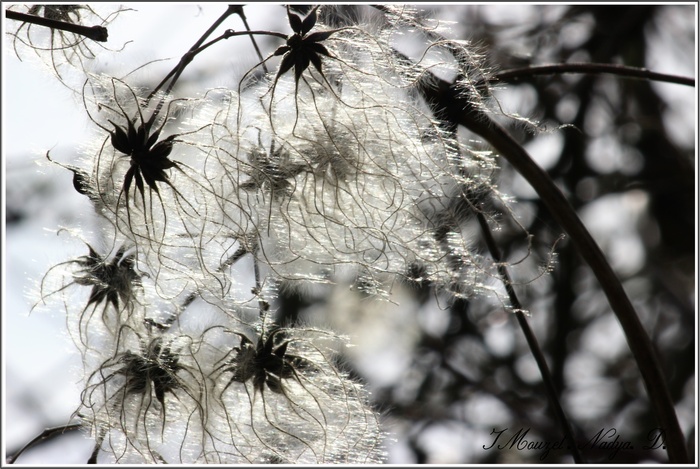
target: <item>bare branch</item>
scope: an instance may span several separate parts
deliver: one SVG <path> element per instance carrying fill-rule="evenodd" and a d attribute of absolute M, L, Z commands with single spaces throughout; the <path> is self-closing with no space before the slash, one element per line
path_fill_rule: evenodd
<path fill-rule="evenodd" d="M 6 12 L 6 18 L 15 20 L 70 32 L 83 36 L 98 42 L 106 42 L 108 39 L 108 29 L 102 26 L 94 26 L 90 27 L 66 22 L 34 15 L 14 11 L 8 9 Z"/>
<path fill-rule="evenodd" d="M 535 66 L 508 70 L 497 73 L 491 77 L 491 81 L 500 81 L 517 80 L 533 76 L 571 73 L 584 74 L 609 74 L 629 78 L 635 78 L 661 82 L 671 83 L 695 87 L 695 79 L 687 77 L 665 74 L 651 71 L 644 68 L 638 68 L 615 64 L 583 63 L 564 63 L 541 66 Z"/>
<path fill-rule="evenodd" d="M 77 423 L 75 424 L 68 424 L 46 429 L 40 434 L 28 443 L 13 455 L 7 458 L 7 464 L 14 464 L 19 457 L 27 450 L 50 439 L 63 434 L 68 431 L 79 430 L 83 424 Z"/>

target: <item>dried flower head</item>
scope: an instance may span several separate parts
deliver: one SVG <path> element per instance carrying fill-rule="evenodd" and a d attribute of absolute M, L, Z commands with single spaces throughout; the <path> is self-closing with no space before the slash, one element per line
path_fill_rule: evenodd
<path fill-rule="evenodd" d="M 123 245 L 114 251 L 101 254 L 89 244 L 85 243 L 89 250 L 88 254 L 53 266 L 42 279 L 40 286 L 41 299 L 33 308 L 41 304 L 47 304 L 58 298 L 65 311 L 68 329 L 75 343 L 84 353 L 89 349 L 102 346 L 105 335 L 115 334 L 121 325 L 127 323 L 134 318 L 134 314 L 141 301 L 142 291 L 142 274 L 136 268 L 133 249 Z M 87 290 L 75 287 L 90 287 L 86 302 L 81 302 Z"/>
<path fill-rule="evenodd" d="M 145 327 L 141 333 L 129 327 L 122 328 L 117 338 L 117 351 L 90 374 L 81 397 L 83 402 L 76 414 L 87 427 L 91 428 L 96 439 L 93 462 L 104 460 L 123 463 L 159 463 L 170 462 L 183 463 L 196 461 L 201 456 L 201 429 L 204 423 L 202 404 L 206 402 L 204 380 L 195 357 L 197 346 L 191 337 L 147 332 L 152 327 Z M 199 445 L 193 445 L 191 439 L 198 439 Z"/>
<path fill-rule="evenodd" d="M 371 408 L 366 391 L 337 366 L 337 353 L 345 340 L 328 331 L 304 328 L 282 328 L 274 325 L 267 329 L 261 328 L 254 342 L 241 332 L 231 332 L 240 338 L 240 343 L 221 359 L 222 364 L 215 369 L 216 399 L 226 423 L 217 429 L 220 439 L 231 438 L 230 445 L 242 451 L 246 445 L 263 449 L 251 462 L 318 463 L 369 463 L 382 461 L 382 436 L 377 415 Z M 219 423 L 221 419 L 209 419 Z"/>

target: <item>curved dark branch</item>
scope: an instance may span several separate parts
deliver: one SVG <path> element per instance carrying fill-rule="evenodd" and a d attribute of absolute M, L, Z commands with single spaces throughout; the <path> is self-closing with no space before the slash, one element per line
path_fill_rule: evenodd
<path fill-rule="evenodd" d="M 554 218 L 570 237 L 576 246 L 579 253 L 593 271 L 603 290 L 626 335 L 627 341 L 642 375 L 654 410 L 661 427 L 666 431 L 669 460 L 675 464 L 689 462 L 684 439 L 661 365 L 650 339 L 620 282 L 601 250 L 565 197 L 548 175 L 535 163 L 527 152 L 499 124 L 484 116 L 480 119 L 469 119 L 464 112 L 465 117 L 459 124 L 468 124 L 470 128 L 490 142 L 534 188 Z"/>
<path fill-rule="evenodd" d="M 7 464 L 14 464 L 17 459 L 27 450 L 56 436 L 63 434 L 68 431 L 79 430 L 83 424 L 77 423 L 75 424 L 69 424 L 51 428 L 46 428 L 43 432 L 28 443 L 13 455 L 7 458 Z"/>
<path fill-rule="evenodd" d="M 456 125 L 461 125 L 481 136 L 496 149 L 535 190 L 554 218 L 571 238 L 581 256 L 593 271 L 622 327 L 641 374 L 657 419 L 667 435 L 667 449 L 670 462 L 678 464 L 689 461 L 684 439 L 660 363 L 650 339 L 620 282 L 601 250 L 566 198 L 546 172 L 538 166 L 527 152 L 502 126 L 471 104 L 468 96 L 458 90 L 456 85 L 447 82 L 426 71 L 424 78 L 417 83 L 419 90 L 439 117 Z"/>
<path fill-rule="evenodd" d="M 642 68 L 638 68 L 615 64 L 581 63 L 564 63 L 541 66 L 535 66 L 508 70 L 497 73 L 490 77 L 490 82 L 499 81 L 518 80 L 524 78 L 540 75 L 547 75 L 571 73 L 584 74 L 609 74 L 629 78 L 634 78 L 654 81 L 671 83 L 695 87 L 695 79 L 687 77 L 658 73 Z"/>
<path fill-rule="evenodd" d="M 533 188 L 554 218 L 574 242 L 578 252 L 591 269 L 601 285 L 611 307 L 621 325 L 646 387 L 655 414 L 661 427 L 667 434 L 667 450 L 671 464 L 688 463 L 689 459 L 684 439 L 662 368 L 651 341 L 625 291 L 605 256 L 564 195 L 545 171 L 537 165 L 524 148 L 498 123 L 471 102 L 471 96 L 458 86 L 458 80 L 450 83 L 425 70 L 415 86 L 439 119 L 445 122 L 450 132 L 460 125 L 479 135 L 495 148 Z M 411 62 L 404 54 L 393 51 L 402 60 Z"/>

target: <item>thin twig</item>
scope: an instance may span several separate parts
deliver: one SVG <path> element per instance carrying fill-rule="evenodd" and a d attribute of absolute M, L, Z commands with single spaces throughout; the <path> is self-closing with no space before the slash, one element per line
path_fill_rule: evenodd
<path fill-rule="evenodd" d="M 501 277 L 518 322 L 524 334 L 529 347 L 534 357 L 542 377 L 549 400 L 567 441 L 575 463 L 586 464 L 580 453 L 574 436 L 572 427 L 561 405 L 555 385 L 545 357 L 523 311 L 522 306 L 515 292 L 506 266 L 502 262 L 502 255 L 493 237 L 489 226 L 482 212 L 477 212 L 477 218 L 491 256 L 497 264 L 498 273 Z"/>
<path fill-rule="evenodd" d="M 148 125 L 152 125 L 163 106 L 165 97 L 171 92 L 182 73 L 195 56 L 217 42 L 236 36 L 248 35 L 252 37 L 254 35 L 264 35 L 277 37 L 285 39 L 287 36 L 281 33 L 266 31 L 235 31 L 231 29 L 226 30 L 223 34 L 205 44 L 202 43 L 211 33 L 223 20 L 223 19 L 231 14 L 227 11 L 215 23 L 200 39 L 188 52 L 183 55 L 178 64 L 154 89 L 149 95 L 146 100 L 147 103 L 170 79 L 170 82 L 162 98 L 148 122 Z"/>
<path fill-rule="evenodd" d="M 266 316 L 266 314 L 269 309 L 269 303 L 263 298 L 262 293 L 262 286 L 261 282 L 259 264 L 257 254 L 260 247 L 256 244 L 252 251 L 253 255 L 253 262 L 255 282 L 255 287 L 253 293 L 257 296 L 258 300 L 259 310 L 259 316 L 261 320 L 264 323 Z"/>
<path fill-rule="evenodd" d="M 222 272 L 226 268 L 230 267 L 232 265 L 242 258 L 249 251 L 244 246 L 240 246 L 229 258 L 221 264 L 217 270 L 217 272 Z"/>
<path fill-rule="evenodd" d="M 83 425 L 79 423 L 74 424 L 68 424 L 50 428 L 43 430 L 41 434 L 40 434 L 28 443 L 12 456 L 7 458 L 7 464 L 14 464 L 21 454 L 22 454 L 27 450 L 38 444 L 40 444 L 51 438 L 69 431 L 80 429 Z"/>
<path fill-rule="evenodd" d="M 108 31 L 106 27 L 96 25 L 90 27 L 81 25 L 24 13 L 14 11 L 8 9 L 6 12 L 6 18 L 47 27 L 52 29 L 56 29 L 65 31 L 80 35 L 98 42 L 106 42 L 108 39 Z"/>
<path fill-rule="evenodd" d="M 229 5 L 227 9 L 208 29 L 183 56 L 180 61 L 153 90 L 146 100 L 147 103 L 165 84 L 172 77 L 177 74 L 177 76 L 171 81 L 169 89 L 172 89 L 179 76 L 194 57 L 190 54 L 200 47 L 221 23 L 232 14 L 236 13 L 237 9 L 235 5 Z"/>
<path fill-rule="evenodd" d="M 190 293 L 177 308 L 177 313 L 160 322 L 156 322 L 148 318 L 145 320 L 148 324 L 156 327 L 161 330 L 166 330 L 179 318 L 180 314 L 192 304 L 201 294 L 199 290 L 195 290 Z M 237 262 L 249 252 L 245 247 L 241 246 L 217 268 L 216 272 L 221 273 L 225 269 L 231 266 Z"/>
<path fill-rule="evenodd" d="M 265 74 L 269 73 L 264 59 L 255 39 L 255 36 L 251 34 L 250 37 L 251 41 L 259 59 L 262 64 L 262 67 Z M 245 15 L 243 9 L 242 4 L 236 12 L 241 19 L 245 27 L 247 32 L 251 32 L 251 29 L 248 23 Z"/>
<path fill-rule="evenodd" d="M 222 39 L 227 39 L 234 36 L 248 35 L 252 37 L 254 35 L 265 35 L 277 37 L 283 39 L 287 38 L 286 34 L 269 31 L 253 31 L 249 30 L 243 31 L 235 31 L 231 29 L 227 30 L 218 39 L 203 46 L 204 42 L 225 19 L 232 14 L 237 13 L 237 5 L 230 5 L 226 12 L 219 18 L 181 58 L 179 62 L 154 89 L 147 98 L 147 102 L 173 77 L 165 93 L 166 95 L 170 92 L 188 64 L 193 60 L 196 55 L 214 43 Z"/>
<path fill-rule="evenodd" d="M 631 67 L 617 64 L 581 63 L 562 63 L 557 64 L 519 68 L 499 72 L 490 77 L 490 81 L 496 81 L 517 80 L 522 78 L 540 75 L 548 75 L 569 73 L 586 74 L 610 74 L 630 78 L 635 78 L 661 82 L 671 83 L 695 87 L 695 79 L 681 76 L 665 74 L 651 71 L 644 68 Z"/>

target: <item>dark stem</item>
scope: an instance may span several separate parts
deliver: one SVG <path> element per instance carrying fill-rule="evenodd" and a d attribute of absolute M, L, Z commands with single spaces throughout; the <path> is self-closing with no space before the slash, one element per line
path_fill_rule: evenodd
<path fill-rule="evenodd" d="M 259 249 L 257 243 L 253 250 L 253 263 L 254 267 L 255 287 L 253 293 L 258 297 L 259 311 L 259 315 L 260 319 L 264 322 L 266 314 L 269 309 L 269 305 L 262 295 L 262 290 L 259 265 L 257 255 Z"/>
<path fill-rule="evenodd" d="M 470 108 L 470 104 L 464 96 L 455 94 L 450 101 L 442 101 L 455 122 L 468 128 L 484 138 L 522 175 L 535 190 L 553 217 L 570 237 L 576 246 L 577 251 L 591 268 L 620 323 L 643 379 L 655 414 L 661 427 L 666 432 L 666 443 L 669 461 L 676 464 L 689 462 L 686 446 L 662 368 L 651 341 L 623 287 L 601 250 L 566 198 L 546 172 L 535 163 L 527 152 L 504 128 L 489 117 Z M 449 83 L 443 82 L 450 90 L 455 91 Z"/>
<path fill-rule="evenodd" d="M 185 53 L 178 64 L 156 87 L 151 93 L 147 99 L 148 102 L 168 81 L 172 76 L 172 79 L 166 91 L 166 95 L 171 91 L 179 77 L 187 66 L 194 58 L 198 54 L 213 44 L 221 40 L 236 36 L 249 35 L 247 36 L 262 35 L 272 36 L 284 39 L 288 38 L 285 34 L 269 31 L 236 31 L 229 29 L 216 39 L 202 46 L 204 39 L 210 34 L 209 30 L 187 53 Z"/>
<path fill-rule="evenodd" d="M 168 74 L 154 89 L 150 94 L 146 100 L 146 102 L 150 101 L 153 97 L 167 82 L 174 75 L 178 74 L 171 82 L 169 89 L 172 89 L 179 76 L 194 57 L 191 53 L 199 48 L 221 23 L 232 14 L 236 13 L 237 9 L 236 5 L 229 5 L 227 9 L 210 27 L 189 50 L 181 59 L 179 63 Z"/>
<path fill-rule="evenodd" d="M 217 272 L 222 272 L 226 268 L 230 267 L 232 265 L 242 258 L 248 251 L 245 247 L 241 246 L 224 262 L 220 266 L 217 270 Z"/>
<path fill-rule="evenodd" d="M 6 18 L 47 27 L 52 29 L 56 29 L 65 31 L 80 35 L 98 42 L 106 42 L 108 39 L 108 29 L 102 26 L 94 26 L 90 27 L 47 18 L 14 11 L 8 9 L 6 12 Z"/>
<path fill-rule="evenodd" d="M 571 238 L 579 254 L 589 266 L 598 280 L 616 317 L 620 323 L 645 384 L 654 413 L 667 437 L 666 447 L 670 462 L 675 464 L 688 463 L 689 459 L 685 442 L 661 365 L 651 341 L 623 287 L 603 253 L 565 196 L 545 171 L 537 165 L 524 148 L 509 134 L 507 130 L 485 113 L 472 104 L 470 96 L 456 84 L 459 79 L 452 83 L 443 80 L 426 70 L 416 86 L 436 115 L 456 128 L 459 124 L 482 137 L 523 176 L 536 192 L 555 220 Z M 393 52 L 403 60 L 409 62 L 409 58 L 397 51 Z"/>
<path fill-rule="evenodd" d="M 638 68 L 615 64 L 581 63 L 564 63 L 549 65 L 528 67 L 508 70 L 497 73 L 490 77 L 490 81 L 498 81 L 517 80 L 523 78 L 539 75 L 546 75 L 570 73 L 585 74 L 610 74 L 630 78 L 636 78 L 677 84 L 695 87 L 695 79 L 687 77 L 658 73 L 642 68 Z"/>
<path fill-rule="evenodd" d="M 97 457 L 99 453 L 101 446 L 101 442 L 102 440 L 100 438 L 100 442 L 96 443 L 92 453 L 87 462 L 87 464 L 97 464 Z M 100 437 L 103 438 L 103 436 Z"/>
<path fill-rule="evenodd" d="M 166 330 L 171 326 L 184 310 L 188 308 L 200 294 L 200 291 L 195 290 L 188 295 L 179 306 L 176 313 L 166 320 L 158 323 L 151 321 L 150 324 L 162 330 Z M 240 247 L 217 268 L 217 272 L 221 272 L 235 263 L 248 253 L 248 250 L 244 247 Z"/>
<path fill-rule="evenodd" d="M 224 20 L 234 13 L 238 14 L 243 8 L 239 5 L 229 5 L 227 9 L 209 28 L 191 48 L 182 57 L 179 62 L 154 89 L 145 100 L 147 104 L 164 85 L 170 80 L 168 87 L 165 92 L 166 97 L 170 93 L 183 72 L 196 55 L 220 40 L 239 35 L 252 35 L 257 34 L 266 35 L 270 35 L 286 39 L 285 34 L 266 31 L 254 31 L 236 32 L 230 29 L 214 40 L 204 45 L 205 41 Z M 148 122 L 148 126 L 152 125 L 163 106 L 165 97 L 159 103 Z"/>
<path fill-rule="evenodd" d="M 262 67 L 265 74 L 269 73 L 263 57 L 255 39 L 255 36 L 251 34 L 250 37 L 251 41 L 259 59 L 262 64 Z M 241 6 L 236 12 L 241 19 L 245 27 L 247 32 L 251 32 L 251 30 L 246 17 L 244 13 L 243 6 Z"/>
<path fill-rule="evenodd" d="M 8 457 L 6 462 L 9 464 L 14 464 L 17 459 L 25 451 L 54 437 L 69 431 L 80 429 L 83 425 L 78 423 L 79 424 L 68 424 L 46 429 L 23 447 L 12 456 Z"/>
<path fill-rule="evenodd" d="M 171 92 L 174 86 L 185 69 L 194 58 L 198 52 L 196 52 L 204 42 L 223 21 L 236 11 L 236 6 L 229 5 L 227 9 L 209 28 L 189 50 L 188 52 L 183 55 L 179 62 L 153 90 L 146 99 L 146 104 L 150 101 L 157 92 L 173 77 L 163 97 L 158 104 L 151 117 L 148 122 L 148 128 L 152 125 L 163 106 L 165 97 Z"/>
<path fill-rule="evenodd" d="M 204 45 L 204 42 L 225 19 L 232 14 L 237 13 L 237 5 L 230 5 L 226 12 L 224 12 L 188 51 L 181 58 L 179 62 L 154 89 L 145 100 L 147 104 L 159 90 L 170 80 L 170 82 L 164 94 L 164 96 L 158 104 L 147 124 L 152 125 L 163 106 L 165 97 L 171 92 L 179 78 L 187 66 L 191 63 L 195 56 L 217 42 L 231 37 L 245 35 L 265 35 L 279 37 L 285 39 L 287 36 L 283 34 L 269 31 L 235 31 L 231 29 L 226 30 L 222 35 Z"/>
<path fill-rule="evenodd" d="M 456 125 L 462 125 L 486 139 L 528 182 L 535 190 L 554 218 L 571 238 L 584 261 L 590 266 L 621 325 L 646 387 L 654 413 L 667 437 L 666 449 L 671 463 L 689 463 L 689 459 L 685 442 L 661 365 L 653 345 L 625 291 L 601 250 L 579 218 L 574 209 L 546 172 L 535 163 L 525 149 L 499 124 L 470 104 L 469 97 L 459 92 L 454 85 L 439 79 L 428 72 L 418 86 L 426 98 L 443 118 Z M 596 64 L 561 64 L 552 66 L 536 67 L 508 71 L 494 75 L 495 79 L 504 79 L 530 75 L 560 73 L 607 73 L 634 78 L 639 78 L 695 86 L 693 79 L 657 73 L 618 65 Z"/>
<path fill-rule="evenodd" d="M 579 451 L 571 425 L 561 405 L 555 385 L 545 357 L 523 311 L 522 306 L 514 290 L 507 268 L 502 262 L 502 255 L 493 237 L 489 226 L 482 212 L 477 212 L 477 217 L 486 243 L 491 256 L 497 264 L 498 273 L 501 277 L 518 322 L 524 334 L 529 347 L 534 357 L 543 380 L 548 398 L 567 441 L 568 445 L 576 464 L 581 464 L 585 463 Z"/>

